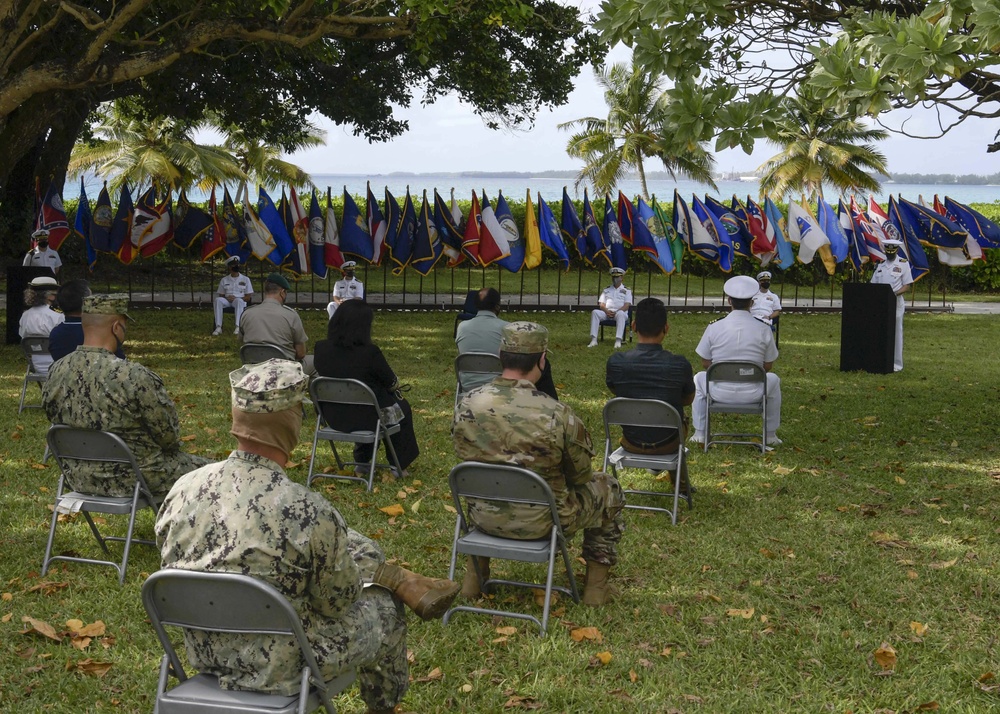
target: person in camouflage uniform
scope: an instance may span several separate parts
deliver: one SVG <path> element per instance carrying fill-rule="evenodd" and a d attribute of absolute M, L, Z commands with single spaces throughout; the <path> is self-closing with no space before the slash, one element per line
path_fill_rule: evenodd
<path fill-rule="evenodd" d="M 53 364 L 43 390 L 43 405 L 50 422 L 81 428 L 98 429 L 116 434 L 129 446 L 154 497 L 161 499 L 180 476 L 207 463 L 207 459 L 181 452 L 179 421 L 175 406 L 158 375 L 135 362 L 116 357 L 115 352 L 121 349 L 126 334 L 128 295 L 89 295 L 84 299 L 81 319 L 85 342 L 75 350 Z M 110 496 L 131 496 L 135 477 L 127 464 L 109 469 L 106 465 L 74 461 L 65 477 L 74 490 Z"/>
<path fill-rule="evenodd" d="M 347 527 L 342 515 L 322 496 L 290 480 L 282 469 L 298 440 L 308 380 L 299 363 L 275 359 L 231 372 L 233 428 L 239 447 L 224 461 L 195 470 L 178 480 L 161 507 L 155 526 L 163 567 L 213 572 L 235 572 L 263 579 L 281 591 L 297 611 L 324 676 L 328 679 L 356 668 L 363 698 L 371 712 L 393 712 L 408 688 L 404 603 L 426 620 L 442 615 L 458 592 L 458 585 L 448 580 L 426 578 L 385 562 L 385 556 L 372 540 Z M 223 687 L 290 694 L 298 690 L 302 663 L 297 647 L 286 638 L 185 631 L 188 659 L 196 669 L 217 675 Z"/>
<path fill-rule="evenodd" d="M 548 333 L 543 326 L 528 322 L 511 322 L 503 327 L 500 349 L 503 374 L 486 385 L 470 391 L 459 402 L 453 425 L 453 440 L 457 455 L 461 460 L 514 465 L 532 470 L 547 481 L 555 497 L 562 527 L 568 536 L 583 530 L 583 555 L 587 563 L 587 575 L 583 603 L 596 606 L 606 602 L 608 569 L 617 562 L 619 542 L 624 531 L 624 496 L 617 479 L 605 473 L 593 471 L 591 463 L 594 451 L 589 432 L 570 407 L 537 390 L 534 385 L 545 365 Z M 531 539 L 547 536 L 552 526 L 548 508 L 521 504 L 504 504 L 470 499 L 469 515 L 475 526 L 488 533 L 505 537 Z M 488 579 L 488 559 L 470 560 L 462 592 L 469 598 L 480 594 L 480 583 L 475 566 Z"/>

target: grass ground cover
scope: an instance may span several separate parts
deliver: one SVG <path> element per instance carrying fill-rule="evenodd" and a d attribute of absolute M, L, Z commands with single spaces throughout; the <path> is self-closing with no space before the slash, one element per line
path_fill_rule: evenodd
<path fill-rule="evenodd" d="M 410 619 L 411 687 L 403 711 L 691 712 L 988 712 L 1000 705 L 996 640 L 1000 455 L 996 441 L 1000 391 L 991 359 L 999 317 L 917 314 L 906 316 L 906 370 L 894 376 L 839 372 L 839 316 L 788 314 L 783 320 L 778 364 L 784 398 L 781 447 L 764 457 L 743 446 L 690 454 L 696 504 L 674 528 L 664 516 L 628 511 L 621 562 L 612 575 L 622 597 L 598 611 L 559 601 L 546 639 L 522 622 L 458 614 L 449 627 Z M 0 710 L 21 712 L 150 711 L 160 651 L 140 605 L 140 584 L 159 562 L 154 550 L 136 546 L 125 585 L 119 589 L 111 569 L 77 564 L 58 565 L 43 579 L 39 573 L 57 475 L 54 464 L 40 465 L 47 421 L 38 409 L 15 415 L 23 368 L 19 347 L 0 347 L 0 386 L 6 406 L 0 417 Z M 388 554 L 427 574 L 446 575 L 453 522 L 446 478 L 454 459 L 449 432 L 454 383 L 451 314 L 379 313 L 375 336 L 403 382 L 409 383 L 422 452 L 409 482 L 382 481 L 371 495 L 353 483 L 331 482 L 318 486 L 356 529 L 378 538 Z M 236 337 L 206 335 L 207 310 L 144 311 L 129 331 L 128 354 L 160 374 L 177 403 L 189 450 L 221 459 L 230 449 L 228 371 L 238 366 Z M 608 396 L 602 376 L 611 343 L 588 350 L 583 316 L 551 313 L 534 316 L 551 328 L 554 374 L 562 398 L 582 415 L 597 443 L 596 467 L 604 450 L 600 411 Z M 106 632 L 86 644 L 25 633 L 24 616 L 43 621 L 64 633 L 69 619 L 105 623 Z M 667 347 L 697 362 L 694 349 L 710 315 L 673 315 Z M 61 525 L 56 548 L 91 553 L 97 549 L 83 521 Z M 304 483 L 313 426 L 308 418 L 288 474 Z M 531 595 L 500 591 L 502 605 L 541 611 Z M 303 319 L 313 340 L 324 335 L 325 312 L 306 311 Z M 355 688 L 336 703 L 347 714 L 365 710 Z M 586 626 L 596 639 L 575 640 L 570 632 Z M 650 483 L 650 476 L 628 471 L 628 481 Z M 92 676 L 96 663 L 111 664 L 104 677 Z M 404 512 L 393 518 L 380 509 L 399 504 Z M 143 515 L 138 532 L 151 533 L 151 517 Z M 333 465 L 325 448 L 319 463 Z"/>

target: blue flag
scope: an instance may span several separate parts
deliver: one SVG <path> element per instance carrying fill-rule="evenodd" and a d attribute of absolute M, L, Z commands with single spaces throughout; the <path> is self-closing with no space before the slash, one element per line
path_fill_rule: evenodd
<path fill-rule="evenodd" d="M 606 242 L 610 247 L 611 266 L 623 269 L 627 269 L 627 257 L 621 228 L 609 195 L 606 195 L 603 225 L 603 232 Z"/>
<path fill-rule="evenodd" d="M 699 242 L 705 244 L 714 244 L 718 251 L 718 265 L 725 272 L 731 272 L 732 268 L 733 250 L 728 227 L 695 195 L 692 196 L 691 214 L 694 220 L 691 225 L 693 242 L 703 230 L 704 234 Z M 731 221 L 736 222 L 730 211 Z M 692 244 L 692 251 L 697 251 Z"/>
<path fill-rule="evenodd" d="M 632 228 L 634 209 L 628 198 L 619 189 L 617 218 L 619 223 L 622 239 L 634 247 L 633 243 Z"/>
<path fill-rule="evenodd" d="M 434 189 L 434 218 L 438 233 L 438 237 L 442 243 L 442 249 L 448 260 L 447 267 L 454 267 L 463 262 L 465 257 L 462 248 L 464 237 L 458 226 L 455 222 L 454 215 L 436 189 Z"/>
<path fill-rule="evenodd" d="M 769 225 L 773 227 L 778 255 L 777 266 L 784 270 L 792 267 L 795 263 L 795 254 L 785 233 L 786 222 L 780 211 L 770 197 L 766 197 L 764 208 Z"/>
<path fill-rule="evenodd" d="M 109 250 L 117 256 L 126 241 L 131 241 L 132 218 L 134 211 L 134 204 L 127 184 L 123 183 L 120 196 L 120 201 L 109 235 Z"/>
<path fill-rule="evenodd" d="M 424 276 L 429 274 L 443 254 L 443 246 L 440 240 L 436 224 L 432 216 L 426 190 L 424 190 L 421 209 L 417 215 L 417 222 L 410 264 L 417 272 Z"/>
<path fill-rule="evenodd" d="M 960 225 L 967 230 L 982 248 L 1000 248 L 1000 227 L 982 214 L 968 206 L 946 196 L 944 201 L 945 207 L 951 217 Z"/>
<path fill-rule="evenodd" d="M 820 197 L 817 204 L 817 219 L 822 230 L 829 239 L 831 251 L 837 263 L 843 262 L 848 256 L 849 250 L 848 238 L 844 231 L 838 215 L 824 199 Z"/>
<path fill-rule="evenodd" d="M 294 246 L 294 242 L 289 234 L 286 221 L 265 190 L 263 186 L 259 186 L 258 207 L 258 216 L 273 238 L 275 247 L 265 258 L 276 266 L 281 266 L 292 251 Z M 288 210 L 288 204 L 283 192 L 283 198 L 286 214 Z"/>
<path fill-rule="evenodd" d="M 725 234 L 721 244 L 727 239 L 732 251 L 731 256 L 751 257 L 749 242 L 744 239 L 739 220 L 730 208 L 713 198 L 706 195 L 705 205 Z"/>
<path fill-rule="evenodd" d="M 935 247 L 961 249 L 965 247 L 967 236 L 965 229 L 946 217 L 939 214 L 927 207 L 900 198 L 897 203 L 898 212 L 905 222 L 914 228 L 921 242 Z"/>
<path fill-rule="evenodd" d="M 313 187 L 308 218 L 308 231 L 309 261 L 314 274 L 322 280 L 326 277 L 328 270 L 325 260 L 325 227 L 322 208 L 319 201 L 315 187 Z"/>
<path fill-rule="evenodd" d="M 213 224 L 213 219 L 201 208 L 191 205 L 184 189 L 181 189 L 178 199 L 177 206 L 174 212 L 174 243 L 183 249 L 188 250 L 196 245 L 200 245 L 201 237 Z"/>
<path fill-rule="evenodd" d="M 90 230 L 91 244 L 95 250 L 103 252 L 111 252 L 110 241 L 110 231 L 114 222 L 114 215 L 108 190 L 105 182 L 94 208 L 93 218 Z"/>
<path fill-rule="evenodd" d="M 564 241 L 573 244 L 582 259 L 586 260 L 586 237 L 583 226 L 572 202 L 569 198 L 567 189 L 564 187 L 562 202 L 562 214 L 560 226 Z"/>
<path fill-rule="evenodd" d="M 512 273 L 517 273 L 523 268 L 525 259 L 525 241 L 517 227 L 508 204 L 500 191 L 498 195 L 497 204 L 495 211 L 495 216 L 507 238 L 508 243 L 509 255 L 499 259 L 497 263 Z"/>
<path fill-rule="evenodd" d="M 386 186 L 385 191 L 385 209 L 386 231 L 384 239 L 385 250 L 389 252 L 391 261 L 391 254 L 395 247 L 399 232 L 399 228 L 402 216 L 402 211 L 397 201 Z"/>
<path fill-rule="evenodd" d="M 656 265 L 666 274 L 672 274 L 675 268 L 671 244 L 668 236 L 661 224 L 653 208 L 645 203 L 640 196 L 635 205 L 635 210 L 633 228 L 634 235 L 641 238 L 645 234 L 656 248 L 656 253 L 650 255 Z"/>
<path fill-rule="evenodd" d="M 241 258 L 241 263 L 245 265 L 251 254 L 247 232 L 242 219 L 236 210 L 233 200 L 228 191 L 228 187 L 224 187 L 224 192 L 222 212 L 222 220 L 225 230 L 225 250 L 228 256 L 237 256 Z"/>
<path fill-rule="evenodd" d="M 96 264 L 97 254 L 91 242 L 91 228 L 93 219 L 89 202 L 85 189 L 83 178 L 81 175 L 81 183 L 80 196 L 74 223 L 74 231 L 83 238 L 85 245 L 85 250 L 88 267 L 92 272 Z"/>
<path fill-rule="evenodd" d="M 368 229 L 364 214 L 362 214 L 353 198 L 344 187 L 343 225 L 340 235 L 340 250 L 342 254 L 346 254 L 363 259 L 371 263 L 373 258 L 373 245 Z"/>
<path fill-rule="evenodd" d="M 855 270 L 861 270 L 863 264 L 871 260 L 865 241 L 860 235 L 851 212 L 841 198 L 838 202 L 837 214 L 839 231 L 843 233 L 848 245 L 848 256 Z M 823 222 L 823 218 L 818 216 L 824 231 L 832 241 L 831 232 L 833 228 L 828 228 Z"/>
<path fill-rule="evenodd" d="M 921 228 L 910 222 L 909 218 L 899 210 L 899 206 L 894 198 L 890 195 L 888 209 L 888 220 L 882 226 L 884 232 L 890 239 L 901 240 L 904 244 L 904 251 L 910 264 L 911 276 L 915 282 L 929 273 L 929 263 L 920 241 Z"/>
<path fill-rule="evenodd" d="M 555 254 L 562 266 L 563 270 L 569 271 L 570 260 L 565 246 L 560 228 L 551 210 L 539 193 L 538 198 L 538 224 L 541 243 Z"/>
<path fill-rule="evenodd" d="M 753 248 L 754 236 L 750 229 L 750 216 L 747 208 L 736 195 L 733 195 L 731 202 L 731 211 L 736 218 L 739 225 L 741 238 L 738 254 L 749 259 L 753 258 Z M 734 252 L 737 246 L 734 243 Z"/>
<path fill-rule="evenodd" d="M 391 249 L 391 259 L 397 266 L 391 271 L 396 275 L 400 275 L 405 267 L 409 264 L 412 257 L 413 248 L 418 222 L 415 208 L 408 188 L 401 212 L 399 223 L 394 245 Z"/>
<path fill-rule="evenodd" d="M 583 257 L 589 265 L 597 267 L 610 267 L 610 260 L 604 242 L 604 238 L 598 225 L 589 198 L 586 187 L 585 189 L 583 225 L 584 231 Z"/>

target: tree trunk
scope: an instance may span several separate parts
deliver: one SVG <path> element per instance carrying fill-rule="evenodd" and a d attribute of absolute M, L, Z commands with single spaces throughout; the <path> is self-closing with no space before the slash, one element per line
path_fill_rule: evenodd
<path fill-rule="evenodd" d="M 637 169 L 639 174 L 641 185 L 642 194 L 645 201 L 649 202 L 649 197 L 645 172 L 641 154 L 637 158 Z"/>

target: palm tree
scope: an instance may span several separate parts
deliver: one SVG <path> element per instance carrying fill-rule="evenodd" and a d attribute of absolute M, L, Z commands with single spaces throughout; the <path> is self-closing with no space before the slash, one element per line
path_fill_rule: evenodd
<path fill-rule="evenodd" d="M 245 179 L 245 174 L 232 154 L 222 147 L 200 144 L 192 137 L 198 126 L 186 125 L 166 116 L 151 119 L 140 117 L 126 100 L 119 100 L 102 105 L 98 111 L 98 122 L 92 129 L 93 139 L 79 142 L 74 146 L 68 168 L 70 175 L 77 176 L 90 170 L 107 179 L 113 191 L 126 182 L 133 187 L 145 187 L 154 183 L 163 188 L 175 189 Z"/>
<path fill-rule="evenodd" d="M 595 76 L 603 89 L 608 111 L 607 118 L 587 117 L 559 125 L 560 129 L 579 128 L 578 132 L 572 135 L 567 145 L 567 152 L 571 157 L 583 159 L 585 163 L 574 184 L 578 186 L 585 181 L 591 183 L 598 194 L 609 193 L 630 170 L 638 171 L 644 197 L 649 199 L 645 171 L 645 159 L 659 158 L 672 176 L 682 173 L 695 180 L 715 186 L 712 176 L 713 158 L 703 146 L 677 148 L 672 146 L 664 127 L 669 99 L 660 87 L 658 78 L 634 63 L 630 67 L 624 63 L 617 63 L 605 70 L 595 70 Z"/>
<path fill-rule="evenodd" d="M 874 142 L 886 140 L 888 132 L 866 126 L 855 118 L 842 115 L 807 94 L 786 99 L 783 114 L 770 141 L 783 149 L 757 169 L 762 175 L 760 187 L 761 195 L 768 194 L 780 198 L 790 193 L 805 192 L 811 200 L 823 195 L 823 183 L 830 184 L 840 191 L 878 191 L 882 185 L 869 172 L 888 175 L 887 159 L 876 147 Z"/>
<path fill-rule="evenodd" d="M 281 159 L 281 150 L 277 147 L 263 144 L 258 140 L 249 136 L 242 128 L 231 126 L 217 128 L 225 134 L 224 146 L 236 159 L 240 167 L 247 177 L 248 182 L 271 186 L 276 186 L 288 184 L 300 189 L 314 186 L 309 174 L 296 165 Z M 325 145 L 326 136 L 325 131 L 307 122 L 305 129 L 291 148 L 291 151 Z"/>

